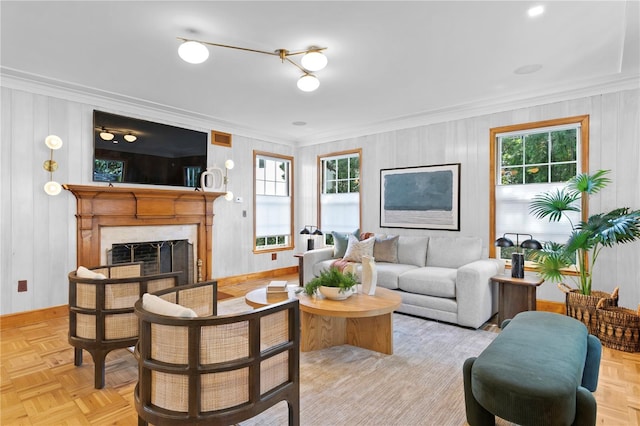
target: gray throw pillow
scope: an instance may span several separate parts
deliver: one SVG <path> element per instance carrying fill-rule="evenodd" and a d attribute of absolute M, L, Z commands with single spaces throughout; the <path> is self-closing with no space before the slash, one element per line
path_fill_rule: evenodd
<path fill-rule="evenodd" d="M 398 242 L 399 236 L 391 236 L 384 238 L 376 237 L 374 246 L 373 251 L 373 256 L 376 262 L 381 262 L 398 263 Z"/>
<path fill-rule="evenodd" d="M 340 233 L 333 231 L 331 233 L 334 243 L 334 247 L 333 258 L 343 258 L 345 254 L 348 244 L 348 239 L 350 234 L 358 238 L 360 234 L 359 228 L 351 233 Z"/>

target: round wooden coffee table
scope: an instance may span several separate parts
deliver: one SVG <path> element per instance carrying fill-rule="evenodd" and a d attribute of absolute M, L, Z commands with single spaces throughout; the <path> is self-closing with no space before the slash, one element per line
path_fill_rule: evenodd
<path fill-rule="evenodd" d="M 401 305 L 401 298 L 397 292 L 383 288 L 377 288 L 374 296 L 369 296 L 361 293 L 355 294 L 344 300 L 338 301 L 327 299 L 321 296 L 308 296 L 302 293 L 296 295 L 294 291 L 289 290 L 289 297 L 299 299 L 301 314 L 301 350 L 305 352 L 345 344 L 356 346 L 387 354 L 393 354 L 393 321 L 392 312 Z M 245 297 L 246 303 L 253 307 L 261 307 L 279 301 L 271 295 L 267 296 L 266 289 L 262 288 L 247 293 Z M 280 300 L 285 300 L 287 296 L 281 296 Z"/>

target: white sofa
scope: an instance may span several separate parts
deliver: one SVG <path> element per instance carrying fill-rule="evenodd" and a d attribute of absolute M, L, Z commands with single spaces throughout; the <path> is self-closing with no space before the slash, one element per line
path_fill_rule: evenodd
<path fill-rule="evenodd" d="M 474 237 L 452 237 L 400 236 L 397 240 L 397 263 L 383 262 L 376 261 L 377 277 L 377 286 L 399 291 L 402 298 L 402 306 L 396 311 L 404 313 L 474 328 L 480 327 L 497 312 L 497 291 L 489 278 L 504 271 L 504 262 L 494 259 L 482 258 L 482 239 Z M 333 246 L 304 252 L 303 257 L 303 275 L 305 284 L 318 275 L 322 270 L 330 268 L 335 259 Z M 360 273 L 360 264 L 356 268 Z"/>

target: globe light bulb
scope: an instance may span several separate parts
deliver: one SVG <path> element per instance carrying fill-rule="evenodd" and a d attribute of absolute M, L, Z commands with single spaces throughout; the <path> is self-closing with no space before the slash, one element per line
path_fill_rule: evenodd
<path fill-rule="evenodd" d="M 179 46 L 178 53 L 180 58 L 189 63 L 194 64 L 198 64 L 202 63 L 207 60 L 209 56 L 209 52 L 207 48 L 204 44 L 194 41 L 186 41 Z"/>
<path fill-rule="evenodd" d="M 233 160 L 229 159 L 227 160 L 226 160 L 224 164 L 226 169 L 228 169 L 230 170 L 234 168 L 234 164 Z"/>
<path fill-rule="evenodd" d="M 301 90 L 306 92 L 310 92 L 314 91 L 319 87 L 320 83 L 318 79 L 314 75 L 310 74 L 306 74 L 299 78 L 297 83 L 297 87 Z"/>
<path fill-rule="evenodd" d="M 62 147 L 63 143 L 62 139 L 59 137 L 55 135 L 50 135 L 45 138 L 45 143 L 47 147 L 53 150 L 56 150 Z"/>
<path fill-rule="evenodd" d="M 58 182 L 54 181 L 50 181 L 44 184 L 44 191 L 49 195 L 54 196 L 60 194 L 62 187 Z"/>
<path fill-rule="evenodd" d="M 301 63 L 304 68 L 309 71 L 317 71 L 321 70 L 326 67 L 328 61 L 326 56 L 322 53 L 318 51 L 311 51 L 302 56 Z"/>
<path fill-rule="evenodd" d="M 232 201 L 234 197 L 232 192 L 231 191 L 227 191 L 224 197 L 227 201 Z"/>

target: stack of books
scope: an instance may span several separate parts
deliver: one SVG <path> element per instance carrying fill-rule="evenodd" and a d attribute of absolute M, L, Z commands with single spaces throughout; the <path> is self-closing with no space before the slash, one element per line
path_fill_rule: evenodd
<path fill-rule="evenodd" d="M 266 286 L 267 298 L 268 301 L 275 301 L 286 300 L 288 297 L 287 281 L 272 281 Z"/>

